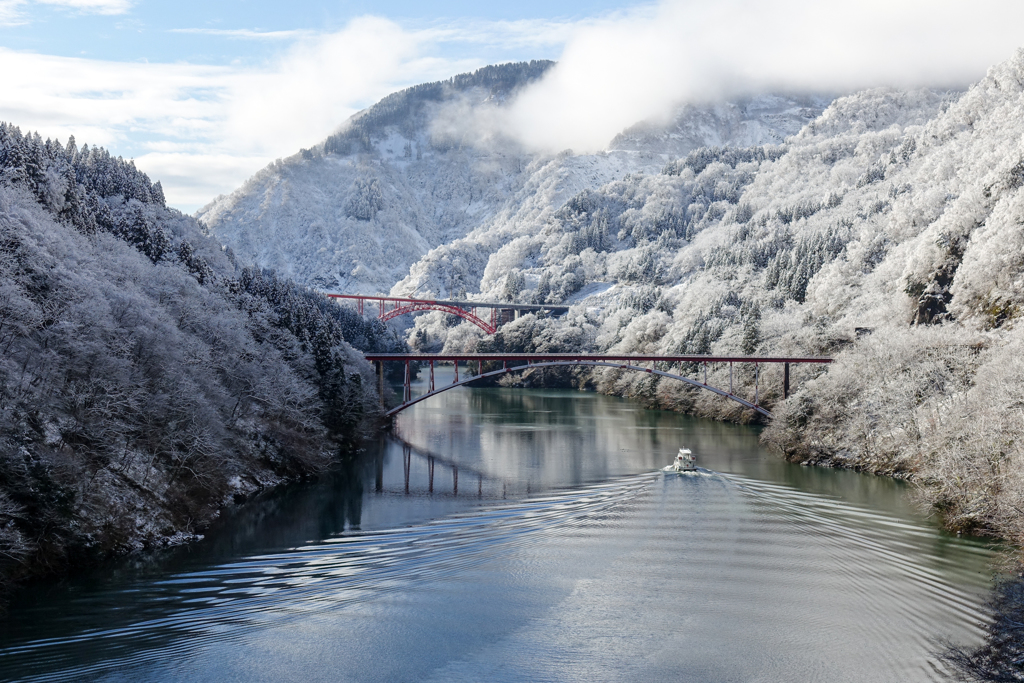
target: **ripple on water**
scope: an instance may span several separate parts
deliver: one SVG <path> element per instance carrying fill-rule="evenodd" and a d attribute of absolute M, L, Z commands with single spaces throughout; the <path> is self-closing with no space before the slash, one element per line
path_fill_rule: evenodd
<path fill-rule="evenodd" d="M 782 680 L 819 681 L 940 680 L 940 669 L 931 656 L 938 638 L 980 638 L 978 595 L 958 587 L 954 561 L 934 529 L 836 499 L 737 475 L 683 476 L 658 472 L 501 503 L 490 502 L 468 511 L 410 527 L 341 536 L 280 552 L 257 555 L 100 594 L 82 595 L 72 612 L 115 604 L 108 626 L 8 644 L 0 652 L 0 676 L 5 680 L 651 680 Z"/>

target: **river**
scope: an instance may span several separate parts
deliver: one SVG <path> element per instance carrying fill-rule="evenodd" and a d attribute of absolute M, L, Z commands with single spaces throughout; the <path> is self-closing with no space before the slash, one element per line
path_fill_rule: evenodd
<path fill-rule="evenodd" d="M 0 680 L 149 681 L 946 681 L 937 653 L 943 641 L 979 643 L 994 553 L 983 541 L 947 535 L 913 506 L 907 486 L 884 478 L 789 464 L 759 448 L 757 430 L 643 409 L 629 400 L 571 391 L 462 388 L 429 399 L 400 416 L 392 436 L 369 444 L 357 462 L 315 484 L 288 487 L 224 515 L 202 543 L 128 561 L 59 586 L 36 586 L 18 596 L 0 631 Z M 662 472 L 682 444 L 695 451 L 703 471 L 686 475 Z"/>

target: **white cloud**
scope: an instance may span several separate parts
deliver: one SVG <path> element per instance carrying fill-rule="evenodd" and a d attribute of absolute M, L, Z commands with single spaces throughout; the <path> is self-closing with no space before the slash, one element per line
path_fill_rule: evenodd
<path fill-rule="evenodd" d="M 25 20 L 21 12 L 21 8 L 24 4 L 26 0 L 0 0 L 0 26 L 12 26 L 24 24 Z"/>
<path fill-rule="evenodd" d="M 151 179 L 160 181 L 166 192 L 170 191 L 169 203 L 179 208 L 185 207 L 189 210 L 203 206 L 220 194 L 225 194 L 235 189 L 256 170 L 267 164 L 269 160 L 263 156 L 248 156 L 231 152 L 207 153 L 202 150 L 190 150 L 181 152 L 170 152 L 154 151 L 136 157 L 136 165 L 147 173 Z"/>
<path fill-rule="evenodd" d="M 134 3 L 130 0 L 34 0 L 39 4 L 58 6 L 67 8 L 77 10 L 83 13 L 91 13 L 109 15 L 123 14 L 129 11 Z"/>
<path fill-rule="evenodd" d="M 449 60 L 428 55 L 433 44 L 430 32 L 406 30 L 389 21 L 372 17 L 356 19 L 337 33 L 304 35 L 277 59 L 261 67 L 131 63 L 51 56 L 0 48 L 0 72 L 5 73 L 4 97 L 0 99 L 0 119 L 62 140 L 73 133 L 79 142 L 106 146 L 112 153 L 127 156 L 132 149 L 139 167 L 163 184 L 170 203 L 191 212 L 220 193 L 230 192 L 267 163 L 322 141 L 352 114 L 398 88 L 425 81 L 437 80 L 481 65 L 475 61 Z"/>
<path fill-rule="evenodd" d="M 1024 39 L 1024 4 L 1016 0 L 975 0 L 967 11 L 955 0 L 862 0 L 854 6 L 798 0 L 698 2 L 694 0 L 664 0 L 660 5 L 584 21 L 465 22 L 404 27 L 384 19 L 364 16 L 333 33 L 279 31 L 180 29 L 201 34 L 293 42 L 275 57 L 259 66 L 131 63 L 58 57 L 0 49 L 0 72 L 4 73 L 0 118 L 45 135 L 105 145 L 115 154 L 135 155 L 141 168 L 163 182 L 171 203 L 188 211 L 237 186 L 266 163 L 320 142 L 354 112 L 401 87 L 446 77 L 484 65 L 481 59 L 446 57 L 446 46 L 459 45 L 459 53 L 545 50 L 565 44 L 559 66 L 489 125 L 540 149 L 600 149 L 618 132 L 639 120 L 665 114 L 676 102 L 704 100 L 751 90 L 847 90 L 881 83 L 959 85 L 978 79 L 988 65 L 1006 59 Z M 52 0 L 77 10 L 112 11 L 130 6 L 124 0 Z M 0 21 L 16 21 L 26 2 L 0 0 Z"/>
<path fill-rule="evenodd" d="M 107 130 L 107 139 L 117 139 L 117 132 L 128 127 L 175 136 L 191 134 L 196 128 L 202 128 L 216 113 L 217 102 L 199 99 L 193 94 L 211 89 L 224 89 L 230 80 L 231 70 L 223 67 L 169 64 L 127 63 L 41 55 L 0 48 L 0 69 L 4 73 L 5 96 L 0 103 L 0 114 L 5 119 L 23 126 L 48 132 L 56 126 L 70 127 L 85 126 Z"/>
<path fill-rule="evenodd" d="M 494 46 L 509 49 L 532 48 L 536 49 L 563 45 L 576 29 L 583 24 L 580 22 L 540 20 L 519 20 L 515 21 L 474 21 L 436 25 L 420 32 L 424 39 L 434 42 L 444 42 Z"/>
<path fill-rule="evenodd" d="M 423 57 L 423 36 L 408 31 L 385 19 L 366 17 L 354 20 L 340 32 L 316 36 L 299 42 L 269 69 L 241 72 L 232 81 L 225 108 L 227 145 L 234 149 L 271 154 L 294 153 L 298 148 L 316 144 L 357 110 L 402 85 L 449 76 L 461 66 L 444 60 L 431 60 Z"/>
<path fill-rule="evenodd" d="M 673 104 L 763 90 L 846 91 L 877 85 L 910 85 L 963 86 L 983 75 L 989 65 L 1007 59 L 1024 40 L 1024 4 L 1016 0 L 977 0 L 969 5 L 958 0 L 861 0 L 856 3 L 825 3 L 820 0 L 720 0 L 713 2 L 690 0 L 665 0 L 656 7 L 576 27 L 557 66 L 541 83 L 523 93 L 502 125 L 534 148 L 585 150 L 602 149 L 617 132 L 640 120 L 666 114 Z"/>
<path fill-rule="evenodd" d="M 134 0 L 0 0 L 0 26 L 14 26 L 27 24 L 30 20 L 25 11 L 27 6 L 32 3 L 44 5 L 56 6 L 78 11 L 78 13 L 85 14 L 117 15 L 127 13 L 134 4 Z"/>
<path fill-rule="evenodd" d="M 252 29 L 223 29 L 201 28 L 180 28 L 178 29 L 169 29 L 170 33 L 205 35 L 222 37 L 265 40 L 293 40 L 301 37 L 314 35 L 312 31 L 294 30 L 263 31 Z"/>

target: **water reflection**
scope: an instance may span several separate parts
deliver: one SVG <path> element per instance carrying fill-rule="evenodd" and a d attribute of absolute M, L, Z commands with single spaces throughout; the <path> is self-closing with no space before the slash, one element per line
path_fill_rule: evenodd
<path fill-rule="evenodd" d="M 570 392 L 458 388 L 418 405 L 398 419 L 394 436 L 367 443 L 365 454 L 315 484 L 284 488 L 224 516 L 201 544 L 61 586 L 29 590 L 14 607 L 0 634 L 0 679 L 7 680 L 544 680 L 936 680 L 943 665 L 931 656 L 935 637 L 977 641 L 991 553 L 980 541 L 945 536 L 911 507 L 900 482 L 787 464 L 760 451 L 755 430 L 639 408 L 627 400 Z M 708 476 L 666 476 L 659 471 L 682 444 L 694 450 Z"/>

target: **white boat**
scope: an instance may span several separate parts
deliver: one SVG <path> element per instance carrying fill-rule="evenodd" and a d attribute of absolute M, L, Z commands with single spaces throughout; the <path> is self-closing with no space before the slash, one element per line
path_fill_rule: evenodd
<path fill-rule="evenodd" d="M 671 468 L 678 472 L 689 472 L 696 471 L 696 458 L 689 449 L 684 448 L 680 448 L 673 464 Z"/>

